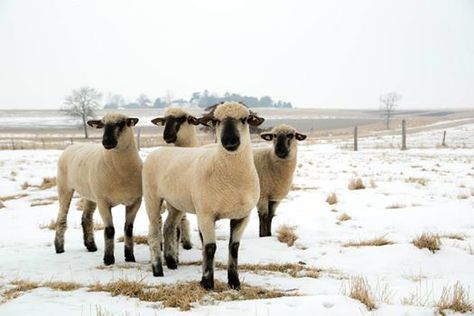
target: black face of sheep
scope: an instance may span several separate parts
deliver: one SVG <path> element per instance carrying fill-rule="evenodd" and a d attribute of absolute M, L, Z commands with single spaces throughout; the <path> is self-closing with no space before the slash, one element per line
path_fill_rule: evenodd
<path fill-rule="evenodd" d="M 160 117 L 153 119 L 151 122 L 156 125 L 163 125 L 165 126 L 163 134 L 163 137 L 166 143 L 175 143 L 177 140 L 178 133 L 180 129 L 181 125 L 187 121 L 190 124 L 195 125 L 199 124 L 198 120 L 192 116 L 184 116 L 176 117 L 171 115 L 164 117 L 160 118 Z"/>
<path fill-rule="evenodd" d="M 94 127 L 99 129 L 104 128 L 104 131 L 102 139 L 102 144 L 105 149 L 109 150 L 117 147 L 120 137 L 123 132 L 125 128 L 133 126 L 138 122 L 138 118 L 127 118 L 116 121 L 112 122 L 108 121 L 109 122 L 103 122 L 103 120 L 89 120 L 87 123 L 89 126 Z"/>
<path fill-rule="evenodd" d="M 276 156 L 281 159 L 285 159 L 289 156 L 292 144 L 295 139 L 300 141 L 305 140 L 307 136 L 303 134 L 296 132 L 280 132 L 276 133 L 262 133 L 261 138 L 265 140 L 270 141 L 274 140 L 274 151 Z"/>
<path fill-rule="evenodd" d="M 239 123 L 236 119 L 232 118 L 226 118 L 222 123 L 221 141 L 222 145 L 226 150 L 231 152 L 235 151 L 239 148 L 240 144 L 240 134 L 238 130 L 237 125 Z"/>

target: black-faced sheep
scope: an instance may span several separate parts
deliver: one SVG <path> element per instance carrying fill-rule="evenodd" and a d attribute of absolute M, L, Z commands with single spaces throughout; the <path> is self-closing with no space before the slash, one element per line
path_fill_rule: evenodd
<path fill-rule="evenodd" d="M 233 102 L 227 102 L 218 106 L 212 114 L 199 119 L 202 124 L 211 123 L 216 126 L 218 145 L 211 147 L 185 148 L 177 147 L 165 147 L 151 153 L 145 160 L 142 173 L 143 177 L 144 198 L 150 222 L 149 239 L 152 267 L 154 276 L 163 276 L 160 245 L 161 239 L 161 217 L 160 208 L 163 200 L 167 202 L 169 214 L 165 224 L 164 245 L 166 265 L 171 269 L 177 269 L 178 250 L 175 234 L 176 228 L 184 212 L 196 213 L 201 238 L 203 243 L 203 270 L 201 285 L 208 290 L 214 288 L 214 257 L 216 249 L 215 224 L 216 220 L 227 218 L 231 219 L 230 230 L 228 273 L 228 284 L 235 289 L 240 287 L 237 265 L 238 251 L 242 234 L 247 224 L 250 212 L 257 203 L 259 195 L 259 185 L 258 176 L 253 160 L 249 129 L 249 125 L 260 125 L 264 120 L 252 113 L 243 105 Z"/>
<path fill-rule="evenodd" d="M 89 126 L 104 129 L 102 144 L 79 144 L 73 145 L 64 150 L 58 161 L 57 184 L 59 203 L 59 211 L 57 219 L 55 242 L 56 253 L 64 253 L 64 235 L 67 224 L 67 215 L 72 197 L 76 190 L 85 201 L 82 219 L 82 223 L 84 238 L 84 243 L 89 252 L 98 250 L 94 241 L 93 228 L 93 213 L 97 205 L 105 227 L 104 234 L 105 243 L 104 264 L 109 265 L 115 263 L 114 252 L 114 239 L 115 231 L 112 217 L 111 208 L 119 204 L 124 204 L 126 208 L 125 234 L 125 261 L 135 261 L 133 249 L 133 225 L 136 215 L 141 203 L 142 191 L 141 171 L 142 167 L 142 162 L 138 153 L 133 132 L 133 127 L 138 122 L 138 118 L 129 118 L 121 114 L 113 113 L 107 113 L 102 120 L 91 120 L 87 122 Z"/>
<path fill-rule="evenodd" d="M 166 143 L 170 144 L 171 143 L 178 147 L 197 147 L 199 144 L 196 133 L 195 125 L 199 125 L 199 121 L 193 115 L 181 108 L 173 107 L 165 109 L 164 117 L 158 117 L 150 121 L 156 125 L 164 125 L 163 137 Z M 182 218 L 179 225 L 178 235 L 184 249 L 192 249 L 192 244 L 190 234 L 190 225 L 185 213 Z M 164 206 L 167 203 L 163 203 Z"/>
<path fill-rule="evenodd" d="M 273 146 L 265 148 L 257 148 L 253 150 L 254 161 L 259 176 L 260 186 L 260 197 L 257 206 L 260 224 L 259 231 L 260 237 L 271 236 L 271 230 L 272 220 L 275 214 L 276 209 L 282 199 L 286 197 L 291 187 L 292 182 L 297 160 L 297 141 L 301 141 L 305 139 L 306 135 L 297 132 L 295 128 L 287 125 L 280 125 L 273 128 L 271 132 L 261 134 L 261 138 L 268 141 L 273 141 Z"/>

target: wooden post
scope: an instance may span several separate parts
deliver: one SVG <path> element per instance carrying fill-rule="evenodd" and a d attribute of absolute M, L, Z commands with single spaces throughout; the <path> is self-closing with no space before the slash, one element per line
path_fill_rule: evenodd
<path fill-rule="evenodd" d="M 401 150 L 407 150 L 406 143 L 406 121 L 404 120 L 402 120 L 402 145 Z"/>
<path fill-rule="evenodd" d="M 354 127 L 354 151 L 358 151 L 358 127 L 356 127 L 358 126 Z"/>
<path fill-rule="evenodd" d="M 137 130 L 137 136 L 136 134 L 137 142 L 137 148 L 139 152 L 140 150 L 140 139 L 141 131 L 141 127 L 138 127 Z"/>
<path fill-rule="evenodd" d="M 446 147 L 446 142 L 445 144 L 446 136 L 446 131 L 444 131 L 443 135 L 442 146 L 445 147 Z"/>

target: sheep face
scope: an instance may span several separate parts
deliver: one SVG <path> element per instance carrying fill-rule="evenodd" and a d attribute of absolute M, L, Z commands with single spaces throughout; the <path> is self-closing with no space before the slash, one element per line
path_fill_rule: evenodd
<path fill-rule="evenodd" d="M 254 113 L 249 111 L 248 107 L 236 102 L 226 102 L 216 106 L 211 113 L 199 119 L 200 123 L 207 126 L 209 122 L 214 126 L 219 144 L 229 153 L 237 153 L 242 144 L 250 144 L 250 138 L 249 125 L 257 126 L 263 123 L 264 119 L 259 117 Z"/>
<path fill-rule="evenodd" d="M 273 141 L 274 150 L 274 154 L 280 159 L 294 159 L 296 156 L 296 141 L 300 141 L 305 140 L 307 136 L 296 131 L 293 127 L 286 125 L 278 125 L 280 126 L 274 127 L 270 133 L 262 133 L 261 138 L 268 141 Z"/>
<path fill-rule="evenodd" d="M 186 138 L 189 133 L 189 129 L 194 127 L 191 125 L 199 125 L 198 119 L 186 112 L 178 108 L 170 108 L 165 111 L 165 116 L 156 118 L 151 121 L 153 124 L 165 126 L 163 134 L 163 137 L 166 143 L 176 143 L 179 138 Z"/>
<path fill-rule="evenodd" d="M 102 140 L 102 144 L 105 149 L 109 150 L 114 149 L 119 150 L 128 147 L 129 143 L 129 136 L 133 137 L 133 131 L 131 127 L 135 126 L 139 119 L 137 118 L 129 118 L 121 114 L 113 113 L 108 113 L 100 120 L 89 120 L 87 123 L 89 126 L 100 129 L 104 129 Z"/>

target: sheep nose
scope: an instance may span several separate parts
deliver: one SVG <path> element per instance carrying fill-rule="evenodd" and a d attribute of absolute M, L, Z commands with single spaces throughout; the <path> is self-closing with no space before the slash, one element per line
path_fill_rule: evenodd
<path fill-rule="evenodd" d="M 229 151 L 233 151 L 237 150 L 240 144 L 240 141 L 238 137 L 233 137 L 231 138 L 223 138 L 222 140 L 222 144 L 225 149 Z"/>

